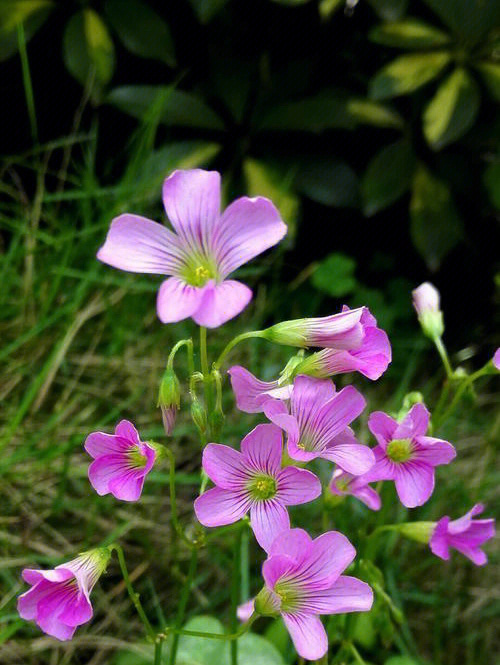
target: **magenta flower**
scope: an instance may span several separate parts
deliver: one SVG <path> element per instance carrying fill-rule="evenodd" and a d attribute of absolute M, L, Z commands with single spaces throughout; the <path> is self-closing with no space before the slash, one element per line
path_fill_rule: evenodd
<path fill-rule="evenodd" d="M 230 524 L 240 520 L 249 510 L 251 525 L 258 543 L 267 551 L 277 535 L 291 526 L 286 506 L 305 503 L 313 500 L 321 494 L 321 484 L 317 477 L 309 471 L 289 466 L 281 469 L 282 447 L 282 435 L 279 428 L 270 424 L 260 424 L 241 441 L 241 453 L 228 446 L 212 443 L 208 444 L 203 451 L 203 468 L 216 487 L 207 491 L 196 499 L 194 507 L 198 519 L 204 526 L 212 527 Z"/>
<path fill-rule="evenodd" d="M 472 520 L 473 517 L 482 513 L 484 509 L 483 504 L 475 504 L 471 510 L 462 517 L 451 522 L 448 516 L 442 517 L 437 523 L 431 536 L 429 544 L 432 551 L 435 555 L 445 560 L 450 558 L 449 548 L 452 547 L 467 557 L 475 564 L 479 566 L 487 563 L 487 555 L 479 548 L 482 544 L 495 536 L 495 519 Z"/>
<path fill-rule="evenodd" d="M 163 323 L 172 323 L 191 317 L 200 325 L 212 328 L 219 326 L 240 313 L 252 298 L 252 291 L 239 281 L 225 279 L 237 268 L 280 241 L 288 230 L 274 205 L 268 199 L 241 197 L 234 202 L 220 215 L 220 173 L 195 169 L 174 171 L 165 181 L 163 187 L 163 200 L 166 213 L 175 233 L 158 223 L 133 214 L 123 214 L 113 220 L 105 242 L 98 252 L 98 259 L 116 268 L 132 272 L 169 275 L 169 279 L 163 282 L 158 293 L 157 304 L 158 316 Z"/>
<path fill-rule="evenodd" d="M 94 460 L 89 467 L 88 474 L 90 482 L 97 493 L 103 495 L 110 493 L 118 499 L 126 501 L 136 501 L 140 498 L 145 478 L 154 465 L 156 454 L 155 448 L 150 444 L 142 442 L 136 429 L 132 423 L 126 420 L 121 420 L 116 427 L 114 435 L 98 432 L 91 433 L 87 438 L 84 445 L 85 449 Z"/>
<path fill-rule="evenodd" d="M 264 412 L 270 420 L 281 427 L 287 434 L 288 453 L 293 459 L 306 462 L 319 457 L 333 461 L 344 470 L 355 475 L 363 474 L 373 466 L 375 459 L 370 448 L 359 443 L 348 426 L 364 409 L 365 401 L 361 394 L 352 386 L 348 386 L 337 393 L 331 380 L 323 380 L 299 375 L 294 381 L 290 404 L 290 414 L 284 403 L 277 400 L 267 401 L 264 406 Z"/>
<path fill-rule="evenodd" d="M 349 349 L 325 349 L 311 355 L 303 360 L 296 368 L 297 373 L 323 378 L 334 375 L 356 371 L 373 380 L 378 379 L 386 370 L 392 359 L 391 346 L 387 334 L 382 329 L 378 328 L 376 320 L 366 307 L 363 311 L 360 320 L 363 330 L 363 338 L 360 346 Z M 343 312 L 352 311 L 344 305 Z"/>
<path fill-rule="evenodd" d="M 341 574 L 355 557 L 355 549 L 343 534 L 333 531 L 325 533 L 313 540 L 303 529 L 290 529 L 280 534 L 272 544 L 262 570 L 265 586 L 255 599 L 255 610 L 264 615 L 281 615 L 298 653 L 302 658 L 313 660 L 321 658 L 328 651 L 328 638 L 318 615 L 365 611 L 371 610 L 373 595 L 371 588 L 359 579 Z"/>
<path fill-rule="evenodd" d="M 280 386 L 278 380 L 269 382 L 261 381 L 245 368 L 241 366 L 233 366 L 228 371 L 235 396 L 238 409 L 247 413 L 258 413 L 264 411 L 264 404 L 271 399 L 289 399 L 291 395 L 292 389 L 291 385 Z"/>
<path fill-rule="evenodd" d="M 429 413 L 423 404 L 418 403 L 411 408 L 404 420 L 400 423 L 382 412 L 372 413 L 367 425 L 379 443 L 374 449 L 376 461 L 374 467 L 362 477 L 365 482 L 384 480 L 394 480 L 399 498 L 405 507 L 412 508 L 424 504 L 432 494 L 434 487 L 434 467 L 450 463 L 456 455 L 453 445 L 441 439 L 425 436 L 429 423 Z"/>
<path fill-rule="evenodd" d="M 381 506 L 381 500 L 379 494 L 372 488 L 368 484 L 364 479 L 364 476 L 354 476 L 338 468 L 334 470 L 329 486 L 332 493 L 338 496 L 343 496 L 350 495 L 355 497 L 364 503 L 370 509 L 376 511 L 380 510 Z"/>
<path fill-rule="evenodd" d="M 43 632 L 60 640 L 70 640 L 78 626 L 87 622 L 92 618 L 93 611 L 89 596 L 95 584 L 105 569 L 109 560 L 110 552 L 108 548 L 104 547 L 85 552 L 76 558 L 51 570 L 24 569 L 22 573 L 23 579 L 33 587 L 18 598 L 18 612 L 23 619 L 35 622 Z"/>
<path fill-rule="evenodd" d="M 498 348 L 495 353 L 493 359 L 493 364 L 496 369 L 500 371 L 500 348 Z"/>

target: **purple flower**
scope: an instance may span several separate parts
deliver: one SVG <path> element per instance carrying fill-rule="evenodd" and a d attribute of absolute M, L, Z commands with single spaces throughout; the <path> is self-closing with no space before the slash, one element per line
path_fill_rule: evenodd
<path fill-rule="evenodd" d="M 363 308 L 360 322 L 363 328 L 363 338 L 360 346 L 350 349 L 325 349 L 311 355 L 303 360 L 296 368 L 297 373 L 323 378 L 338 374 L 356 371 L 373 380 L 378 379 L 386 370 L 392 359 L 391 348 L 387 334 L 381 329 L 377 327 L 376 319 L 371 314 L 367 308 Z M 352 311 L 344 305 L 343 312 Z"/>
<path fill-rule="evenodd" d="M 78 557 L 51 570 L 24 569 L 22 573 L 23 579 L 33 587 L 18 598 L 18 612 L 24 620 L 33 620 L 43 632 L 60 640 L 68 640 L 72 638 L 77 626 L 86 623 L 92 618 L 93 612 L 89 597 L 93 587 L 106 568 L 110 555 L 109 548 L 103 547 L 84 552 Z"/>
<path fill-rule="evenodd" d="M 267 401 L 264 406 L 264 412 L 269 419 L 286 431 L 288 451 L 291 458 L 305 462 L 320 457 L 334 462 L 344 470 L 355 475 L 363 474 L 373 466 L 375 459 L 370 448 L 359 443 L 348 426 L 364 409 L 365 401 L 361 394 L 352 386 L 348 386 L 337 393 L 331 380 L 323 380 L 299 375 L 294 381 L 290 404 L 290 414 L 284 403 L 277 400 Z"/>
<path fill-rule="evenodd" d="M 318 615 L 365 611 L 371 610 L 373 595 L 371 588 L 359 579 L 341 574 L 354 558 L 356 553 L 354 548 L 346 537 L 340 533 L 332 531 L 323 534 L 314 540 L 302 529 L 291 529 L 280 534 L 272 544 L 262 570 L 265 586 L 255 599 L 255 611 L 265 615 L 281 615 L 298 653 L 303 658 L 310 660 L 321 658 L 328 651 L 328 638 Z"/>
<path fill-rule="evenodd" d="M 291 395 L 292 387 L 291 385 L 280 386 L 278 380 L 268 382 L 262 381 L 257 378 L 242 366 L 233 366 L 228 371 L 235 396 L 238 409 L 247 413 L 258 413 L 264 411 L 264 404 L 271 399 L 289 399 Z"/>
<path fill-rule="evenodd" d="M 274 205 L 266 198 L 238 198 L 220 215 L 220 176 L 217 172 L 195 169 L 174 171 L 165 181 L 163 187 L 164 206 L 175 233 L 160 224 L 136 215 L 123 214 L 113 220 L 105 242 L 98 252 L 98 259 L 116 268 L 132 272 L 170 275 L 169 279 L 163 282 L 158 293 L 157 304 L 158 316 L 163 323 L 173 323 L 191 316 L 199 325 L 211 328 L 219 326 L 240 313 L 251 300 L 252 291 L 239 281 L 225 279 L 237 268 L 280 241 L 286 233 L 287 229 Z"/>
<path fill-rule="evenodd" d="M 376 511 L 380 510 L 381 506 L 381 500 L 379 494 L 372 488 L 368 485 L 363 476 L 354 476 L 338 468 L 334 470 L 330 483 L 329 488 L 334 495 L 341 496 L 352 495 L 364 503 L 370 509 Z"/>
<path fill-rule="evenodd" d="M 496 369 L 500 371 L 500 348 L 498 348 L 495 353 L 493 359 L 493 364 Z"/>
<path fill-rule="evenodd" d="M 411 508 L 424 504 L 432 494 L 434 487 L 434 467 L 451 462 L 456 455 L 455 449 L 449 442 L 436 438 L 425 436 L 429 423 L 429 413 L 423 404 L 419 403 L 413 406 L 401 423 L 382 412 L 372 413 L 367 425 L 379 443 L 374 449 L 376 461 L 374 467 L 362 477 L 365 482 L 384 480 L 394 480 L 397 492 L 401 501 L 406 507 Z"/>
<path fill-rule="evenodd" d="M 473 563 L 479 566 L 487 563 L 487 556 L 479 547 L 495 535 L 495 519 L 472 520 L 473 517 L 482 513 L 484 509 L 483 504 L 475 504 L 471 510 L 462 517 L 451 522 L 448 516 L 442 517 L 437 523 L 431 536 L 429 544 L 432 551 L 435 555 L 445 560 L 450 558 L 449 547 L 454 548 L 470 559 Z"/>
<path fill-rule="evenodd" d="M 313 500 L 321 494 L 321 485 L 317 477 L 309 471 L 289 466 L 281 469 L 282 447 L 282 434 L 279 428 L 271 424 L 260 424 L 241 441 L 241 453 L 228 446 L 212 443 L 207 445 L 203 452 L 203 468 L 216 487 L 207 491 L 196 499 L 194 507 L 198 519 L 204 526 L 212 527 L 230 524 L 240 520 L 249 510 L 252 529 L 259 544 L 267 551 L 276 536 L 291 526 L 285 506 L 305 503 Z"/>
<path fill-rule="evenodd" d="M 84 445 L 85 449 L 94 460 L 89 467 L 88 472 L 89 479 L 96 492 L 101 496 L 110 493 L 118 499 L 126 501 L 136 501 L 140 498 L 145 478 L 154 465 L 156 454 L 155 448 L 150 444 L 142 442 L 136 429 L 132 423 L 123 419 L 116 427 L 114 435 L 98 432 L 91 433 L 87 438 Z"/>

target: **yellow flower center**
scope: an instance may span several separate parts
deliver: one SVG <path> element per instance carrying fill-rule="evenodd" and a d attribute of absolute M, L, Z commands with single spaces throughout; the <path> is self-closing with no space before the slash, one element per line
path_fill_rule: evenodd
<path fill-rule="evenodd" d="M 274 497 L 277 491 L 277 486 L 275 478 L 272 477 L 265 474 L 259 474 L 250 481 L 248 488 L 253 498 L 257 500 L 265 500 Z"/>
<path fill-rule="evenodd" d="M 296 610 L 299 604 L 300 594 L 293 584 L 285 581 L 281 582 L 278 581 L 274 588 L 274 592 L 281 598 L 281 611 L 288 612 Z"/>
<path fill-rule="evenodd" d="M 130 465 L 135 468 L 144 468 L 147 463 L 147 459 L 145 455 L 144 456 L 137 446 L 136 445 L 133 449 L 128 452 L 128 456 L 130 461 Z"/>
<path fill-rule="evenodd" d="M 411 458 L 412 454 L 412 443 L 410 439 L 395 439 L 388 444 L 386 452 L 388 457 L 395 463 L 401 463 L 407 461 Z"/>

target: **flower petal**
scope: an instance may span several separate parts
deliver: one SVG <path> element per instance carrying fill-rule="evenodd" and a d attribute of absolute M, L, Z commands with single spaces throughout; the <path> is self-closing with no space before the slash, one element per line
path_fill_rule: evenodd
<path fill-rule="evenodd" d="M 410 410 L 403 420 L 398 426 L 392 437 L 396 439 L 413 438 L 421 435 L 425 435 L 429 426 L 430 414 L 425 405 L 421 403 L 416 403 Z"/>
<path fill-rule="evenodd" d="M 262 566 L 262 575 L 266 584 L 269 589 L 273 589 L 277 581 L 284 576 L 288 576 L 292 573 L 294 573 L 297 567 L 297 561 L 289 555 L 283 554 L 270 554 L 268 551 L 268 557 L 264 562 Z M 271 546 L 271 550 L 274 544 L 274 542 Z"/>
<path fill-rule="evenodd" d="M 304 529 L 294 528 L 280 534 L 274 541 L 269 553 L 271 555 L 285 555 L 297 562 L 301 562 L 311 549 L 313 541 L 309 535 Z"/>
<path fill-rule="evenodd" d="M 247 621 L 254 612 L 254 598 L 251 599 L 237 607 L 237 618 L 242 622 Z"/>
<path fill-rule="evenodd" d="M 228 371 L 230 378 L 233 391 L 235 395 L 237 407 L 241 411 L 248 413 L 257 413 L 263 411 L 263 405 L 270 397 L 267 392 L 278 387 L 278 381 L 265 382 L 258 379 L 246 369 L 241 366 L 233 366 Z"/>
<path fill-rule="evenodd" d="M 375 459 L 375 464 L 365 473 L 357 477 L 357 481 L 365 483 L 374 482 L 382 480 L 394 480 L 395 476 L 395 470 L 396 464 L 386 456 L 384 449 L 380 445 L 372 449 Z"/>
<path fill-rule="evenodd" d="M 460 518 L 459 518 L 450 522 L 449 527 L 449 532 L 453 534 L 458 534 L 469 529 L 472 523 L 472 518 L 483 513 L 484 511 L 484 505 L 480 503 L 473 505 L 473 508 Z"/>
<path fill-rule="evenodd" d="M 157 311 L 158 317 L 162 323 L 175 323 L 193 315 L 199 308 L 203 300 L 204 294 L 206 287 L 200 288 L 189 285 L 183 281 L 175 277 L 171 277 L 162 283 L 158 292 L 157 299 Z"/>
<path fill-rule="evenodd" d="M 112 220 L 104 245 L 97 251 L 97 258 L 104 263 L 119 269 L 131 272 L 168 275 L 175 274 L 183 267 L 183 251 L 177 236 L 161 224 L 137 215 L 124 214 Z"/>
<path fill-rule="evenodd" d="M 299 424 L 303 425 L 306 420 L 312 420 L 322 405 L 336 395 L 335 387 L 330 379 L 319 379 L 303 375 L 295 377 L 291 399 L 291 414 L 297 417 Z"/>
<path fill-rule="evenodd" d="M 328 639 L 324 628 L 319 617 L 312 615 L 283 613 L 282 617 L 296 649 L 297 653 L 303 658 L 309 660 L 316 660 L 322 658 L 328 650 Z"/>
<path fill-rule="evenodd" d="M 242 518 L 249 510 L 251 502 L 247 494 L 242 492 L 239 493 L 216 487 L 205 492 L 195 500 L 194 505 L 195 514 L 200 523 L 207 527 L 213 527 L 225 525 L 233 523 Z"/>
<path fill-rule="evenodd" d="M 313 614 L 335 614 L 362 611 L 369 611 L 373 603 L 373 592 L 370 586 L 364 582 L 354 577 L 341 575 L 336 581 L 332 587 L 323 590 L 313 591 L 307 601 L 307 611 Z"/>
<path fill-rule="evenodd" d="M 137 430 L 133 424 L 129 421 L 124 419 L 119 422 L 116 426 L 115 431 L 115 435 L 130 442 L 132 444 L 139 444 L 140 438 Z"/>
<path fill-rule="evenodd" d="M 367 472 L 375 465 L 375 458 L 371 449 L 367 446 L 357 442 L 337 443 L 337 441 L 342 440 L 342 435 L 339 435 L 326 447 L 320 456 L 334 462 L 345 471 L 357 476 Z"/>
<path fill-rule="evenodd" d="M 245 285 L 235 280 L 226 280 L 220 284 L 208 283 L 205 287 L 203 293 L 203 298 L 198 309 L 193 315 L 193 319 L 198 325 L 210 328 L 215 328 L 225 323 L 239 314 L 248 304 L 252 298 L 252 291 Z"/>
<path fill-rule="evenodd" d="M 277 497 L 286 505 L 296 505 L 309 502 L 320 496 L 322 490 L 321 483 L 315 474 L 307 470 L 289 466 L 280 471 L 277 478 L 278 492 Z"/>
<path fill-rule="evenodd" d="M 229 446 L 214 443 L 210 443 L 203 449 L 202 464 L 204 470 L 212 481 L 218 486 L 224 489 L 239 491 L 244 488 L 251 475 L 248 470 L 242 454 Z"/>
<path fill-rule="evenodd" d="M 296 575 L 302 582 L 315 589 L 325 589 L 330 588 L 344 570 L 353 560 L 356 554 L 356 550 L 345 536 L 339 532 L 329 531 L 321 535 L 314 540 L 311 547 L 302 560 Z"/>
<path fill-rule="evenodd" d="M 279 212 L 270 200 L 262 197 L 251 198 L 241 197 L 228 206 L 218 222 L 214 233 L 213 246 L 220 272 L 225 276 L 264 251 L 278 243 L 287 233 L 287 228 L 281 219 Z"/>
<path fill-rule="evenodd" d="M 351 490 L 351 494 L 355 497 L 361 501 L 370 509 L 376 511 L 380 510 L 381 506 L 381 499 L 378 493 L 372 488 L 368 485 L 365 485 L 358 488 L 352 487 Z"/>
<path fill-rule="evenodd" d="M 135 469 L 128 469 L 124 472 L 118 475 L 118 474 L 109 480 L 109 492 L 119 500 L 128 501 L 136 501 L 140 498 L 144 484 L 145 478 L 147 472 L 145 468 Z"/>
<path fill-rule="evenodd" d="M 308 428 L 314 431 L 317 438 L 321 443 L 319 449 L 320 451 L 324 448 L 336 437 L 342 434 L 352 421 L 359 416 L 365 407 L 366 401 L 359 391 L 352 386 L 347 386 L 324 404 L 319 411 L 314 419 L 314 422 L 308 422 Z"/>
<path fill-rule="evenodd" d="M 300 435 L 299 426 L 296 418 L 288 413 L 287 407 L 281 400 L 273 399 L 269 399 L 264 403 L 263 408 L 266 417 L 286 432 L 288 436 L 287 441 L 288 450 L 290 451 L 290 447 L 296 448 Z"/>
<path fill-rule="evenodd" d="M 410 461 L 395 465 L 395 484 L 398 495 L 402 503 L 408 508 L 412 508 L 423 505 L 430 497 L 434 488 L 434 468 L 424 463 Z"/>
<path fill-rule="evenodd" d="M 90 482 L 96 492 L 101 496 L 110 493 L 109 483 L 114 479 L 119 478 L 130 470 L 130 461 L 126 454 L 111 454 L 98 457 L 89 467 L 88 474 Z"/>
<path fill-rule="evenodd" d="M 287 510 L 278 500 L 274 499 L 255 502 L 251 508 L 250 513 L 250 518 L 251 526 L 257 541 L 264 550 L 268 552 L 275 538 L 283 532 L 290 529 L 290 522 Z"/>
<path fill-rule="evenodd" d="M 84 445 L 86 452 L 94 458 L 98 458 L 100 456 L 126 452 L 131 447 L 129 443 L 122 438 L 115 435 L 99 432 L 93 432 L 87 436 Z"/>
<path fill-rule="evenodd" d="M 387 445 L 394 438 L 394 433 L 398 426 L 398 422 L 383 412 L 378 411 L 370 414 L 368 421 L 368 427 L 373 435 L 374 435 L 378 443 L 385 452 Z"/>
<path fill-rule="evenodd" d="M 282 432 L 280 428 L 273 424 L 259 424 L 241 441 L 241 451 L 245 459 L 246 467 L 273 476 L 277 475 L 281 468 L 282 448 Z"/>
<path fill-rule="evenodd" d="M 418 436 L 414 444 L 414 448 L 412 456 L 412 460 L 424 462 L 432 466 L 444 465 L 450 463 L 456 456 L 456 450 L 452 444 L 446 441 L 432 437 L 422 436 Z"/>
<path fill-rule="evenodd" d="M 430 549 L 435 555 L 444 560 L 449 560 L 450 556 L 448 540 L 447 538 L 448 532 L 448 527 L 450 520 L 449 516 L 444 516 L 436 523 L 429 542 Z"/>

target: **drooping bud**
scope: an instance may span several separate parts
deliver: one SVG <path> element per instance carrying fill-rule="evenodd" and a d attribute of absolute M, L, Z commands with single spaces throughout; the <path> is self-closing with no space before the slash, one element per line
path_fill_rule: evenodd
<path fill-rule="evenodd" d="M 171 435 L 176 419 L 177 413 L 180 407 L 180 386 L 179 381 L 173 369 L 167 367 L 163 375 L 160 385 L 158 397 L 158 405 L 161 409 L 164 427 L 167 437 Z"/>
<path fill-rule="evenodd" d="M 432 534 L 437 523 L 428 521 L 423 521 L 421 522 L 411 522 L 398 525 L 397 529 L 401 534 L 409 539 L 425 544 L 429 543 Z"/>
<path fill-rule="evenodd" d="M 263 616 L 273 617 L 278 616 L 281 605 L 280 597 L 272 590 L 267 587 L 263 587 L 256 597 L 254 603 L 255 612 Z"/>
<path fill-rule="evenodd" d="M 425 282 L 412 292 L 413 298 L 413 304 L 423 331 L 425 335 L 432 339 L 440 338 L 443 334 L 444 328 L 443 314 L 440 308 L 440 295 L 438 290 L 429 282 Z"/>
<path fill-rule="evenodd" d="M 194 423 L 201 434 L 205 434 L 207 430 L 207 416 L 206 412 L 204 408 L 201 404 L 197 398 L 191 403 L 191 416 Z"/>

